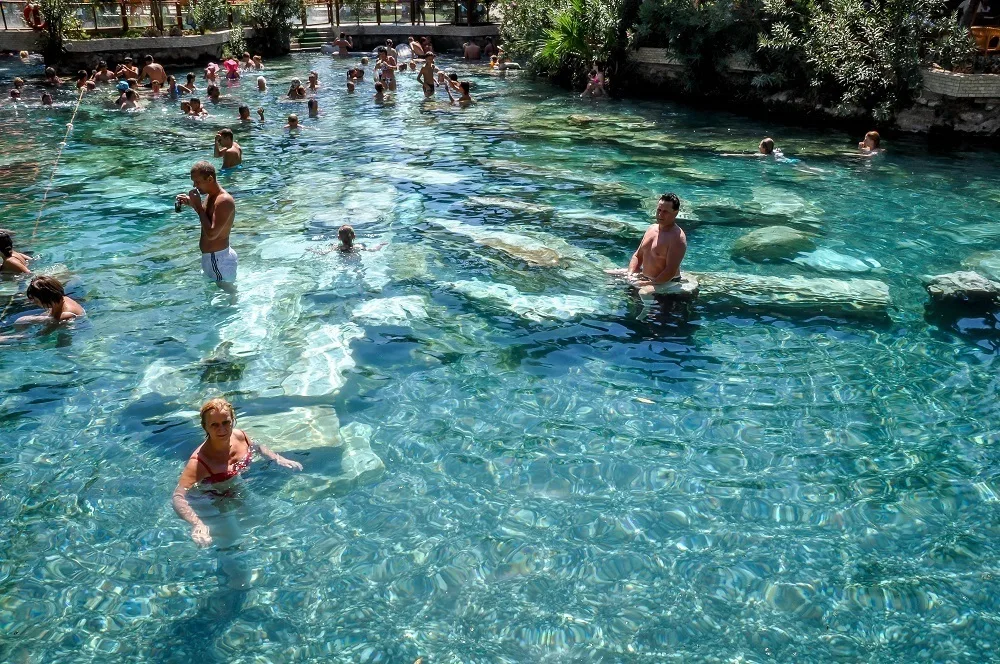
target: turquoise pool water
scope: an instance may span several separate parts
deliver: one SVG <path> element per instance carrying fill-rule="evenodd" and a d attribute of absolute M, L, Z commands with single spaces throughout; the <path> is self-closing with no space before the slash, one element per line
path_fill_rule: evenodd
<path fill-rule="evenodd" d="M 932 154 L 919 144 L 894 140 L 886 157 L 867 162 L 843 155 L 861 137 L 779 126 L 653 102 L 588 103 L 541 84 L 470 70 L 481 103 L 465 111 L 422 101 L 415 83 L 405 79 L 397 105 L 376 109 L 365 92 L 348 98 L 339 85 L 342 65 L 315 54 L 267 63 L 271 92 L 259 96 L 248 79 L 203 122 L 187 120 L 160 102 L 133 116 L 84 102 L 36 233 L 35 217 L 75 95 L 61 91 L 56 110 L 0 108 L 0 205 L 20 248 L 38 253 L 37 268 L 69 274 L 69 291 L 90 314 L 73 328 L 1 347 L 0 660 L 10 662 L 335 662 L 544 662 L 988 661 L 1000 643 L 996 359 L 999 335 L 992 316 L 928 317 L 920 275 L 953 271 L 977 252 L 1000 248 L 1000 175 L 995 152 Z M 644 308 L 600 270 L 627 261 L 661 191 L 682 196 L 691 270 L 880 280 L 889 286 L 893 302 L 885 318 L 843 318 L 816 311 L 792 315 L 703 297 L 689 309 Z M 237 548 L 199 550 L 169 504 L 183 461 L 202 439 L 195 415 L 202 401 L 222 393 L 236 403 L 241 426 L 306 466 L 300 475 L 257 460 L 228 508 L 242 532 Z M 195 216 L 173 212 L 173 195 L 189 189 L 189 165 L 211 155 L 213 132 L 228 124 L 244 148 L 245 166 L 220 178 L 239 206 L 232 244 L 241 257 L 238 301 L 233 303 L 200 275 Z M 880 267 L 855 275 L 787 263 L 734 263 L 729 248 L 743 233 L 773 222 L 812 230 L 818 247 Z M 278 101 L 291 77 L 321 73 L 320 119 L 305 119 L 304 105 Z M 353 259 L 321 253 L 348 221 L 367 245 L 388 244 Z M 798 165 L 719 156 L 753 147 L 769 134 Z M 267 109 L 265 125 L 235 126 L 237 98 Z M 6 323 L 28 307 L 5 281 Z M 304 118 L 300 135 L 286 134 L 278 117 L 294 109 Z M 4 63 L 0 79 L 39 69 Z"/>

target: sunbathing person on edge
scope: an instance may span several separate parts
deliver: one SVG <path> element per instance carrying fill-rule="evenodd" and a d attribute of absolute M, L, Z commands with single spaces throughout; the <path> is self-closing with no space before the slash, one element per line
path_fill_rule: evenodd
<path fill-rule="evenodd" d="M 283 467 L 302 471 L 301 464 L 274 452 L 250 438 L 246 432 L 234 429 L 236 418 L 232 405 L 222 398 L 216 398 L 205 403 L 200 410 L 201 424 L 207 436 L 191 455 L 181 474 L 173 495 L 172 501 L 175 512 L 192 526 L 191 537 L 198 546 L 209 546 L 212 542 L 212 535 L 208 527 L 191 506 L 188 497 L 188 491 L 197 486 L 203 487 L 203 493 L 218 498 L 228 497 L 240 480 L 240 474 L 248 468 L 252 461 L 254 451 Z"/>

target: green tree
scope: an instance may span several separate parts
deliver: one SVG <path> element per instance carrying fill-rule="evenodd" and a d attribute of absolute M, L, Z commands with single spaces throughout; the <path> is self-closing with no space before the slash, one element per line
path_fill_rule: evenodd
<path fill-rule="evenodd" d="M 292 22 L 298 15 L 301 5 L 300 0 L 251 0 L 246 12 L 246 16 L 249 23 L 254 29 L 255 33 L 252 42 L 255 49 L 264 55 L 281 55 L 289 52 L 291 35 L 293 31 Z"/>
<path fill-rule="evenodd" d="M 228 15 L 229 7 L 226 0 L 199 0 L 193 5 L 192 12 L 192 17 L 196 26 L 201 33 L 214 30 L 220 29 L 228 25 Z"/>

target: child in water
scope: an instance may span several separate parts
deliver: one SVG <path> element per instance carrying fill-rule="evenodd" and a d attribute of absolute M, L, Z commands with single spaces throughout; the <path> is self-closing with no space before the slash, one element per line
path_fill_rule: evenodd
<path fill-rule="evenodd" d="M 47 314 L 23 316 L 15 321 L 16 325 L 44 323 L 60 323 L 70 321 L 85 315 L 85 311 L 82 306 L 66 295 L 62 284 L 52 276 L 39 276 L 32 279 L 25 293 L 28 300 L 45 310 Z"/>

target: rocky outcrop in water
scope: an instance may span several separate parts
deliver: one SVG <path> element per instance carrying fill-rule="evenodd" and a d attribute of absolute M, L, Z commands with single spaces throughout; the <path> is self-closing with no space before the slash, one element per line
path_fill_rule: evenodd
<path fill-rule="evenodd" d="M 706 300 L 733 301 L 750 308 L 760 308 L 778 311 L 827 313 L 839 315 L 885 315 L 891 300 L 888 286 L 881 281 L 856 279 L 844 280 L 825 278 L 809 278 L 798 276 L 783 277 L 752 275 L 732 273 L 698 273 L 697 277 L 701 287 L 701 299 Z"/>
<path fill-rule="evenodd" d="M 786 226 L 770 226 L 753 231 L 738 239 L 734 244 L 731 251 L 733 258 L 740 258 L 756 262 L 764 262 L 783 259 L 789 259 L 801 252 L 812 251 L 815 247 L 813 240 L 806 234 Z"/>
<path fill-rule="evenodd" d="M 948 304 L 988 305 L 1000 302 L 1000 282 L 989 279 L 975 272 L 969 271 L 959 271 L 930 277 L 925 285 L 933 303 Z"/>

